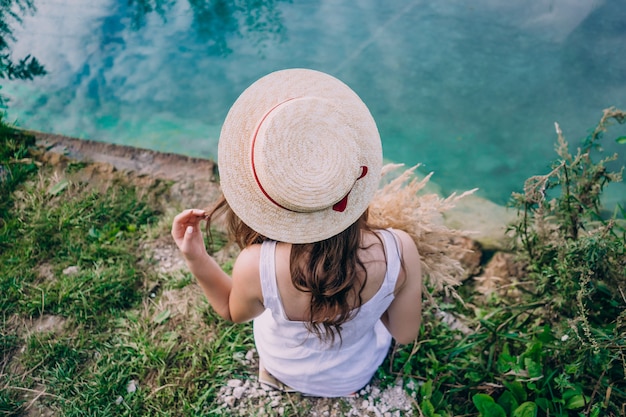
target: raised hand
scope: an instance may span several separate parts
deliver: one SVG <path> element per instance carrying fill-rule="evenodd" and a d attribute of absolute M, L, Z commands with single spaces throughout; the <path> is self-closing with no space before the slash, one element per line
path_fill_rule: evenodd
<path fill-rule="evenodd" d="M 171 234 L 176 244 L 179 248 L 187 261 L 193 261 L 201 258 L 207 256 L 206 249 L 199 224 L 206 218 L 206 211 L 198 209 L 189 209 L 182 212 L 175 217 L 172 226 Z"/>

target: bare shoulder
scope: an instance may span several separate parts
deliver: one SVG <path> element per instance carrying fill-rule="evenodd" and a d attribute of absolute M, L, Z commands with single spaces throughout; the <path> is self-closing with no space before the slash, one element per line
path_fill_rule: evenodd
<path fill-rule="evenodd" d="M 416 245 L 412 237 L 408 233 L 403 230 L 397 229 L 392 229 L 393 232 L 397 237 L 400 244 L 400 248 L 402 256 L 407 260 L 406 257 L 413 257 L 418 256 L 418 253 Z"/>
<path fill-rule="evenodd" d="M 255 244 L 242 249 L 235 262 L 233 271 L 234 273 L 235 268 L 240 270 L 243 272 L 247 271 L 250 272 L 258 271 L 259 265 L 261 246 L 260 244 Z"/>
<path fill-rule="evenodd" d="M 245 248 L 241 251 L 234 263 L 232 273 L 232 277 L 234 284 L 240 283 L 244 285 L 260 288 L 259 277 L 260 277 L 259 266 L 261 247 L 259 243 Z"/>
<path fill-rule="evenodd" d="M 253 245 L 242 250 L 234 264 L 232 272 L 232 288 L 229 299 L 230 312 L 233 321 L 238 322 L 243 322 L 251 319 L 257 316 L 263 312 L 263 299 L 260 278 L 259 266 L 260 252 L 261 245 Z"/>

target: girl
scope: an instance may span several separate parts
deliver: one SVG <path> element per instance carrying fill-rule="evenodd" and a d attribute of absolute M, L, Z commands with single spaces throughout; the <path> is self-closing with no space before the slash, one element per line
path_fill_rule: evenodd
<path fill-rule="evenodd" d="M 224 198 L 210 211 L 195 209 L 185 210 L 173 219 L 172 236 L 212 307 L 224 319 L 236 322 L 254 321 L 254 337 L 260 361 L 260 380 L 274 386 L 317 396 L 334 397 L 350 395 L 367 384 L 387 354 L 392 338 L 399 343 L 410 343 L 417 337 L 420 326 L 422 286 L 419 255 L 413 239 L 402 230 L 374 229 L 368 225 L 367 208 L 378 186 L 382 164 L 382 150 L 376 126 L 366 106 L 348 86 L 326 74 L 306 69 L 291 69 L 272 73 L 260 79 L 242 93 L 229 112 L 221 132 L 218 150 L 218 165 Z M 230 234 L 242 249 L 229 277 L 206 251 L 200 228 L 202 222 L 225 212 Z"/>

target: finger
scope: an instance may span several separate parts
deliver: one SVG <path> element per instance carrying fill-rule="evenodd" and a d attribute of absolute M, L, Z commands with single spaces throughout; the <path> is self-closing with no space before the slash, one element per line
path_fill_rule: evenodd
<path fill-rule="evenodd" d="M 198 209 L 188 209 L 178 214 L 174 219 L 174 224 L 182 225 L 187 224 L 196 224 L 200 221 L 206 217 L 206 211 Z"/>
<path fill-rule="evenodd" d="M 191 214 L 198 217 L 202 218 L 207 216 L 207 212 L 205 210 L 197 209 L 191 209 Z"/>

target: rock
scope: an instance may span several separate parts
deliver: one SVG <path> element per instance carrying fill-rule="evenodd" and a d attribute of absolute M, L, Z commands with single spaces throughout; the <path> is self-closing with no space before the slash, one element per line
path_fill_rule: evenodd
<path fill-rule="evenodd" d="M 79 267 L 77 266 L 69 266 L 62 271 L 63 275 L 70 276 L 76 275 L 79 271 Z"/>
<path fill-rule="evenodd" d="M 137 381 L 135 380 L 130 380 L 127 386 L 127 392 L 130 393 L 134 393 L 137 389 Z"/>
<path fill-rule="evenodd" d="M 237 379 L 232 379 L 227 382 L 227 386 L 232 388 L 236 388 L 242 386 L 243 384 L 243 382 L 241 380 Z"/>
<path fill-rule="evenodd" d="M 451 242 L 451 246 L 457 249 L 453 254 L 452 257 L 459 260 L 465 272 L 461 279 L 464 280 L 479 273 L 481 269 L 482 249 L 479 243 L 469 237 L 459 236 L 455 236 Z"/>
<path fill-rule="evenodd" d="M 480 294 L 488 295 L 496 291 L 500 296 L 513 297 L 519 297 L 519 289 L 515 287 L 518 279 L 524 275 L 524 265 L 515 260 L 515 256 L 511 253 L 497 252 L 495 254 L 485 267 L 482 275 L 474 278 L 474 280 L 477 284 L 476 289 Z"/>
<path fill-rule="evenodd" d="M 246 388 L 241 386 L 233 389 L 233 396 L 237 399 L 241 399 L 246 391 Z"/>
<path fill-rule="evenodd" d="M 515 211 L 507 208 L 475 195 L 469 195 L 460 200 L 455 207 L 443 213 L 446 226 L 452 229 L 469 231 L 473 232 L 470 237 L 478 242 L 484 250 L 499 250 L 506 249 L 509 245 L 510 238 L 506 235 L 507 225 L 514 221 L 516 217 Z"/>
<path fill-rule="evenodd" d="M 49 152 L 43 158 L 45 162 L 55 166 L 67 161 L 67 158 L 61 153 L 53 152 Z"/>

